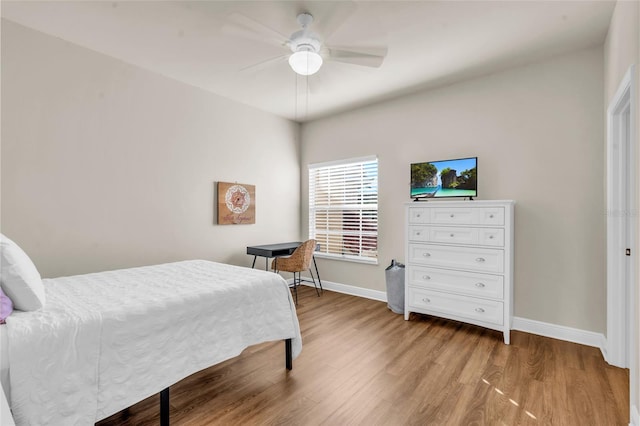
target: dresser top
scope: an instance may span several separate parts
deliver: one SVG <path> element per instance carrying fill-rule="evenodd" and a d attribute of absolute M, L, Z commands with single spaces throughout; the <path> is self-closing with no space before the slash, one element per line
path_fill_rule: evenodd
<path fill-rule="evenodd" d="M 515 200 L 453 200 L 431 199 L 427 201 L 413 201 L 404 203 L 406 206 L 427 207 L 476 207 L 494 205 L 515 205 Z"/>

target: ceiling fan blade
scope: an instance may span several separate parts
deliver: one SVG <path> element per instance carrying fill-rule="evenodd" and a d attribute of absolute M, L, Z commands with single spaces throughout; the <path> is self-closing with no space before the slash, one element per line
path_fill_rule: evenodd
<path fill-rule="evenodd" d="M 385 59 L 388 49 L 385 47 L 348 47 L 344 48 L 338 47 L 329 47 L 328 50 L 329 54 L 329 58 L 333 61 L 343 62 L 358 65 L 372 67 L 380 67 Z"/>
<path fill-rule="evenodd" d="M 314 16 L 314 20 L 312 30 L 322 35 L 324 40 L 329 40 L 333 33 L 340 29 L 356 10 L 358 5 L 353 1 L 347 1 L 343 0 L 338 2 L 316 3 L 309 7 L 309 12 Z"/>
<path fill-rule="evenodd" d="M 239 69 L 238 71 L 243 72 L 259 71 L 279 62 L 285 62 L 289 55 L 290 54 L 283 54 L 273 57 L 272 57 L 254 64 L 249 65 Z"/>
<path fill-rule="evenodd" d="M 278 46 L 285 46 L 289 40 L 288 36 L 268 27 L 261 23 L 239 13 L 232 13 L 227 18 L 227 22 L 221 29 L 224 34 L 234 36 Z"/>

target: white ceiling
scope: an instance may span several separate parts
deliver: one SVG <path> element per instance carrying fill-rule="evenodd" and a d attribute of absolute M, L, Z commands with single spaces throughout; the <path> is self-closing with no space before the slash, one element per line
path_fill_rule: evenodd
<path fill-rule="evenodd" d="M 116 2 L 82 1 L 60 2 L 3 1 L 1 13 L 4 18 L 217 94 L 296 121 L 305 121 L 359 106 L 426 88 L 430 88 L 603 43 L 615 3 L 610 1 L 512 1 L 259 1 L 120 1 Z M 287 52 L 287 48 L 272 42 L 262 35 L 250 39 L 234 24 L 240 19 L 257 21 L 282 34 L 289 35 L 299 29 L 295 16 L 304 10 L 315 16 L 313 29 L 322 36 L 329 33 L 324 42 L 336 46 L 388 46 L 388 54 L 380 69 L 327 61 L 318 73 L 309 77 L 298 77 L 289 67 L 285 58 L 258 66 L 251 66 Z"/>

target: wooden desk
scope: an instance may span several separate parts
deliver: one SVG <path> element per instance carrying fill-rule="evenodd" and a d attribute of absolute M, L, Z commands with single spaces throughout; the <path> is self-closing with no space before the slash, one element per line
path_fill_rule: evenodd
<path fill-rule="evenodd" d="M 269 259 L 278 257 L 291 255 L 295 250 L 298 247 L 303 243 L 301 242 L 289 242 L 285 243 L 279 243 L 256 246 L 247 246 L 246 249 L 247 254 L 254 256 L 252 267 L 253 269 L 255 266 L 256 260 L 258 256 L 265 257 L 265 270 L 269 271 Z M 313 258 L 313 262 L 315 270 L 321 289 L 322 289 L 322 284 L 314 255 Z M 319 246 L 318 244 L 315 249 L 318 250 Z"/>

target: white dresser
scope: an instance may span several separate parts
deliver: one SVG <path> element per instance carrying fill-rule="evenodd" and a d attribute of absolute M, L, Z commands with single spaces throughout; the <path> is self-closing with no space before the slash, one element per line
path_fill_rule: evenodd
<path fill-rule="evenodd" d="M 409 319 L 410 312 L 416 312 L 456 320 L 502 331 L 505 343 L 509 345 L 513 308 L 513 289 L 514 201 L 495 201 L 476 200 L 472 201 L 438 201 L 406 203 L 405 288 L 405 320 Z"/>

